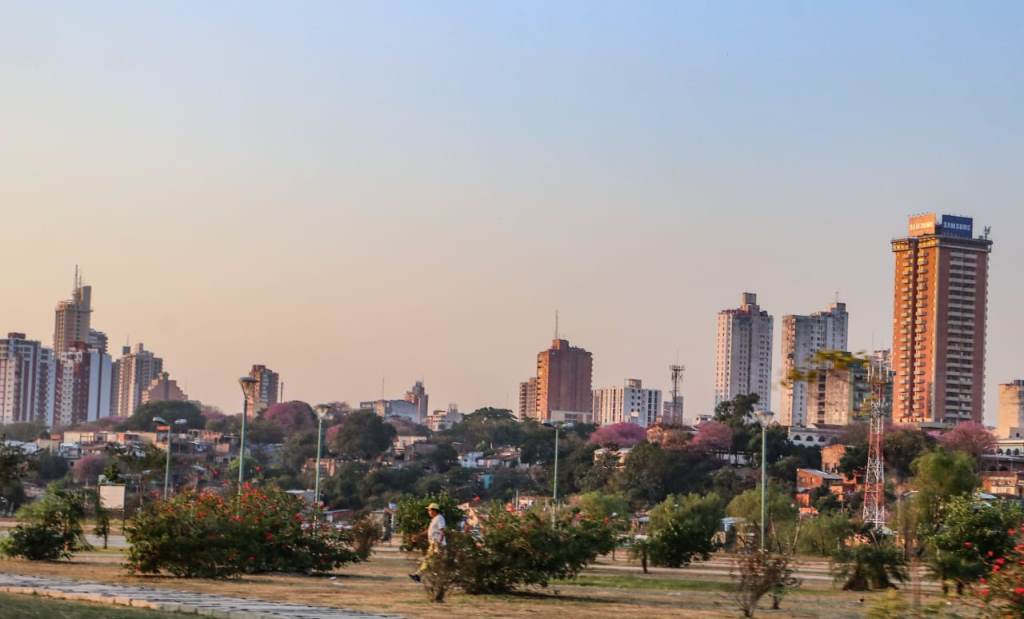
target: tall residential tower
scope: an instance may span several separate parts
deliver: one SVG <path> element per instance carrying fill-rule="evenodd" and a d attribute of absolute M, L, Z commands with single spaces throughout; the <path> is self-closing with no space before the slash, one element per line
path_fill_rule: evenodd
<path fill-rule="evenodd" d="M 974 237 L 972 218 L 944 215 L 940 219 L 932 213 L 910 217 L 908 236 L 892 241 L 895 263 L 892 368 L 895 374 L 893 392 L 893 422 L 900 424 L 934 422 L 955 423 L 967 420 L 982 422 L 987 300 L 988 262 L 992 244 L 987 235 Z"/>
<path fill-rule="evenodd" d="M 789 376 L 791 371 L 798 368 L 807 368 L 811 363 L 815 354 L 823 350 L 847 351 L 848 317 L 845 303 L 837 302 L 829 306 L 827 310 L 805 315 L 785 315 L 783 319 L 782 342 L 782 358 L 784 375 Z M 779 413 L 779 423 L 786 426 L 805 426 L 809 423 L 816 423 L 818 419 L 808 419 L 808 383 L 801 381 L 794 381 L 785 385 L 782 390 L 782 400 Z"/>
<path fill-rule="evenodd" d="M 756 293 L 743 293 L 741 307 L 721 311 L 718 315 L 715 381 L 715 404 L 731 399 L 738 395 L 758 394 L 761 408 L 771 411 L 772 371 L 772 338 L 773 318 L 758 306 Z"/>
<path fill-rule="evenodd" d="M 554 339 L 550 348 L 539 353 L 537 359 L 537 396 L 536 417 L 540 422 L 555 421 L 590 421 L 592 413 L 592 354 L 582 348 L 570 346 L 567 339 Z"/>

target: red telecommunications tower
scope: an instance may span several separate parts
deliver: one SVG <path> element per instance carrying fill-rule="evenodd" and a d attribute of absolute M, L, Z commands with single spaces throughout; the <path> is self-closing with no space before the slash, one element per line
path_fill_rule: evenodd
<path fill-rule="evenodd" d="M 876 368 L 873 362 L 869 367 L 870 376 L 869 380 L 876 391 L 872 400 L 868 440 L 868 457 L 865 478 L 863 513 L 863 521 L 877 530 L 885 527 L 886 519 L 884 488 L 884 465 L 883 446 L 885 418 L 883 412 L 883 400 L 885 396 L 885 378 L 879 376 L 881 368 Z"/>

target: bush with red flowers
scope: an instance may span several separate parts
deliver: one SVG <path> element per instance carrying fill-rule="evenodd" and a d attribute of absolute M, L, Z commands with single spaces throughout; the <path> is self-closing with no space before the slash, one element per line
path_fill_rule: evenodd
<path fill-rule="evenodd" d="M 993 553 L 985 553 L 984 558 L 988 573 L 977 581 L 972 588 L 973 595 L 982 608 L 985 615 L 991 617 L 1024 619 L 1024 529 L 1016 527 L 1007 530 L 1007 534 L 1016 540 L 1016 544 L 1000 555 Z"/>
<path fill-rule="evenodd" d="M 237 576 L 243 573 L 283 572 L 302 573 L 325 572 L 361 559 L 353 549 L 350 533 L 327 527 L 313 528 L 308 526 L 303 500 L 274 487 L 256 488 L 246 484 L 238 496 L 224 497 L 211 492 L 198 493 L 188 492 L 149 504 L 133 518 L 125 530 L 129 547 L 127 567 L 135 572 L 148 573 L 166 572 L 181 577 L 224 578 Z"/>

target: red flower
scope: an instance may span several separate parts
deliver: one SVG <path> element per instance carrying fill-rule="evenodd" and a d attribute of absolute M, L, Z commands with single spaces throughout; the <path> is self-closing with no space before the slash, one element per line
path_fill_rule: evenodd
<path fill-rule="evenodd" d="M 268 532 L 265 535 L 266 542 L 267 541 L 272 541 L 274 536 L 273 535 L 272 533 Z"/>
<path fill-rule="evenodd" d="M 986 553 L 987 555 L 987 557 L 992 557 L 994 556 L 994 552 L 991 550 Z"/>
<path fill-rule="evenodd" d="M 1018 587 L 1014 589 L 1014 594 L 1018 596 L 1020 596 L 1024 595 L 1024 587 Z"/>
<path fill-rule="evenodd" d="M 968 541 L 967 541 L 963 543 L 964 548 L 971 549 L 973 546 L 972 542 Z"/>

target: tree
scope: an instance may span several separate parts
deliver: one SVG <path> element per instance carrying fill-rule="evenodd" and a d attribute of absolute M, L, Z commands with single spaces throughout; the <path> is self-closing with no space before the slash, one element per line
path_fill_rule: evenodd
<path fill-rule="evenodd" d="M 376 458 L 386 451 L 391 445 L 397 433 L 394 428 L 371 411 L 357 411 L 349 415 L 339 427 L 330 445 L 333 452 L 342 457 L 363 460 L 371 460 Z"/>
<path fill-rule="evenodd" d="M 97 483 L 98 477 L 106 468 L 108 464 L 106 456 L 99 454 L 82 456 L 74 464 L 71 471 L 73 479 L 78 483 L 88 485 Z"/>
<path fill-rule="evenodd" d="M 994 452 L 997 442 L 996 437 L 982 424 L 972 421 L 967 421 L 958 424 L 940 437 L 939 442 L 946 450 L 967 453 L 978 461 L 984 454 Z"/>
<path fill-rule="evenodd" d="M 712 420 L 701 423 L 697 427 L 697 431 L 691 443 L 693 448 L 705 451 L 725 451 L 730 449 L 732 445 L 733 435 L 732 429 L 724 423 Z"/>
<path fill-rule="evenodd" d="M 29 467 L 28 459 L 20 447 L 11 446 L 0 440 L 0 514 L 10 513 L 25 501 L 24 479 L 28 473 Z"/>
<path fill-rule="evenodd" d="M 157 423 L 153 421 L 154 417 L 160 417 L 172 424 L 177 420 L 182 419 L 186 420 L 186 427 L 190 429 L 200 429 L 206 427 L 206 419 L 196 404 L 185 401 L 160 401 L 145 403 L 138 407 L 130 417 L 124 423 L 124 430 L 143 431 L 153 431 Z"/>
<path fill-rule="evenodd" d="M 1004 502 L 990 504 L 978 502 L 967 496 L 957 496 L 941 503 L 933 533 L 926 538 L 927 562 L 933 574 L 941 581 L 955 581 L 959 593 L 967 585 L 986 575 L 990 568 L 985 560 L 990 557 L 1004 557 L 1011 551 L 1016 543 L 1015 530 L 1024 518 L 1024 511 L 1016 504 Z"/>
<path fill-rule="evenodd" d="M 631 512 L 628 501 L 621 494 L 607 494 L 599 492 L 589 492 L 579 496 L 578 501 L 580 513 L 586 517 L 608 523 L 616 533 L 622 533 L 629 529 L 631 518 Z"/>
<path fill-rule="evenodd" d="M 49 485 L 43 497 L 18 511 L 18 518 L 22 522 L 10 531 L 10 538 L 4 542 L 4 554 L 23 557 L 30 560 L 53 560 L 70 557 L 74 552 L 91 548 L 85 539 L 82 522 L 86 514 L 87 500 L 87 491 L 68 488 L 57 481 Z"/>
<path fill-rule="evenodd" d="M 839 511 L 830 513 L 823 513 L 803 523 L 797 547 L 803 552 L 823 556 L 832 556 L 842 549 L 847 539 L 854 535 L 856 529 L 848 514 Z"/>
<path fill-rule="evenodd" d="M 452 441 L 461 443 L 472 449 L 486 449 L 506 445 L 521 446 L 524 438 L 524 430 L 532 426 L 540 426 L 536 422 L 529 420 L 520 423 L 510 410 L 486 407 L 479 409 L 465 416 L 457 423 L 441 434 Z"/>
<path fill-rule="evenodd" d="M 752 438 L 756 433 L 759 441 L 759 425 L 753 415 L 760 398 L 757 394 L 741 394 L 732 399 L 721 402 L 715 407 L 714 419 L 729 426 L 733 432 L 733 441 L 732 450 L 737 452 L 747 450 Z"/>
<path fill-rule="evenodd" d="M 648 552 L 651 562 L 655 565 L 678 568 L 687 565 L 696 557 L 706 560 L 719 547 L 714 538 L 723 515 L 723 503 L 715 493 L 705 495 L 690 494 L 685 496 L 671 495 L 651 510 L 648 528 Z"/>
<path fill-rule="evenodd" d="M 939 524 L 938 516 L 941 504 L 948 499 L 959 496 L 969 496 L 980 483 L 974 471 L 975 462 L 971 456 L 961 452 L 951 453 L 940 449 L 920 456 L 913 462 L 914 484 L 917 493 L 914 499 L 913 506 L 921 537 L 927 538 Z"/>
<path fill-rule="evenodd" d="M 267 408 L 261 415 L 262 419 L 271 424 L 278 426 L 285 437 L 300 432 L 314 430 L 317 426 L 316 416 L 309 404 L 301 401 L 291 401 L 280 403 L 276 403 Z"/>
<path fill-rule="evenodd" d="M 5 425 L 0 425 L 0 441 L 4 438 L 14 441 L 23 442 L 32 442 L 41 436 L 48 436 L 46 423 L 39 421 L 32 421 L 30 422 L 18 422 Z"/>
<path fill-rule="evenodd" d="M 768 485 L 766 536 L 766 547 L 781 550 L 788 550 L 788 540 L 784 540 L 782 535 L 796 520 L 797 510 L 791 500 L 789 490 L 773 480 Z M 757 486 L 735 497 L 726 508 L 726 514 L 731 517 L 742 519 L 749 533 L 760 533 L 761 513 L 761 487 Z"/>
<path fill-rule="evenodd" d="M 35 477 L 39 480 L 47 482 L 60 479 L 66 476 L 69 470 L 69 465 L 65 459 L 46 450 L 40 450 L 34 456 L 34 471 Z"/>
<path fill-rule="evenodd" d="M 885 431 L 883 449 L 886 467 L 899 480 L 906 480 L 913 472 L 912 464 L 916 459 L 934 446 L 935 440 L 919 429 L 914 427 L 892 427 Z"/>
<path fill-rule="evenodd" d="M 879 534 L 873 530 L 869 529 L 860 532 L 868 538 L 868 542 L 845 546 L 833 555 L 832 568 L 837 582 L 842 581 L 844 590 L 863 591 L 871 589 L 884 589 L 894 587 L 893 581 L 904 582 L 908 579 L 905 560 L 902 551 L 887 537 Z"/>
<path fill-rule="evenodd" d="M 668 471 L 668 457 L 665 451 L 659 447 L 643 441 L 635 447 L 625 459 L 625 463 L 618 478 L 617 485 L 620 491 L 634 504 L 649 504 L 663 500 L 666 494 L 664 481 Z"/>
<path fill-rule="evenodd" d="M 636 424 L 625 422 L 602 426 L 590 435 L 589 440 L 592 443 L 603 446 L 613 446 L 621 448 L 627 447 L 631 447 L 646 439 L 646 432 L 644 428 Z"/>

